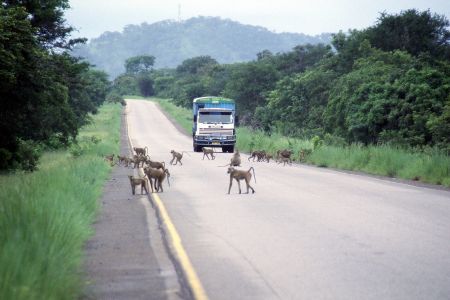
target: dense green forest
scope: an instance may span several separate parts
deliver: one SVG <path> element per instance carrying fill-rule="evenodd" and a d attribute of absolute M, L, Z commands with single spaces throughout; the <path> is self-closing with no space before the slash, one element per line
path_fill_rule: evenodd
<path fill-rule="evenodd" d="M 39 149 L 62 147 L 66 146 L 74 140 L 80 127 L 89 122 L 89 113 L 95 113 L 99 105 L 104 101 L 109 85 L 106 73 L 90 69 L 89 64 L 72 57 L 69 53 L 73 46 L 84 41 L 83 39 L 70 39 L 70 34 L 73 28 L 65 24 L 64 11 L 69 8 L 68 0 L 46 1 L 46 5 L 41 5 L 41 1 L 2 1 L 0 8 L 0 99 L 2 107 L 0 113 L 0 170 L 15 169 L 35 170 L 40 153 Z"/>
<path fill-rule="evenodd" d="M 331 34 L 323 34 L 315 36 L 310 36 L 299 33 L 274 33 L 262 27 L 246 25 L 233 21 L 216 17 L 197 17 L 180 22 L 167 20 L 150 24 L 144 23 L 140 25 L 127 25 L 122 32 L 106 32 L 99 37 L 91 40 L 87 44 L 76 47 L 73 55 L 83 57 L 100 69 L 105 71 L 113 78 L 124 72 L 123 63 L 129 57 L 149 54 L 156 57 L 155 68 L 175 67 L 186 59 L 198 56 L 210 56 L 222 63 L 230 63 L 248 61 L 252 60 L 261 49 L 267 49 L 273 52 L 287 51 L 296 45 L 309 43 L 313 44 L 322 43 L 328 44 L 331 39 Z"/>
<path fill-rule="evenodd" d="M 181 106 L 190 107 L 193 98 L 208 95 L 222 95 L 236 100 L 242 124 L 269 132 L 275 132 L 290 136 L 309 138 L 317 136 L 333 143 L 343 145 L 352 143 L 371 144 L 390 144 L 409 147 L 435 146 L 450 152 L 450 40 L 449 21 L 443 16 L 427 11 L 419 11 L 412 9 L 393 15 L 382 13 L 373 26 L 362 30 L 352 30 L 347 33 L 340 32 L 333 35 L 332 45 L 318 44 L 300 45 L 285 53 L 273 53 L 267 49 L 259 52 L 254 60 L 242 63 L 222 64 L 210 56 L 199 56 L 185 60 L 174 69 L 145 70 L 140 76 L 128 71 L 115 79 L 112 96 L 118 98 L 124 94 L 156 95 L 160 97 L 172 98 L 175 103 Z M 150 85 L 145 91 L 141 89 L 146 85 Z"/>

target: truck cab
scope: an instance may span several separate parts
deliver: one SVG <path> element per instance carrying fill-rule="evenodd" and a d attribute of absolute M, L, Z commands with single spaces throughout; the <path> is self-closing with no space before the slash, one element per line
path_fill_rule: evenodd
<path fill-rule="evenodd" d="M 206 97 L 195 98 L 193 101 L 193 127 L 192 131 L 193 141 L 193 148 L 195 152 L 201 152 L 203 147 L 221 147 L 223 152 L 234 152 L 234 148 L 236 141 L 236 137 L 235 124 L 236 118 L 235 101 L 227 98 L 210 96 Z"/>

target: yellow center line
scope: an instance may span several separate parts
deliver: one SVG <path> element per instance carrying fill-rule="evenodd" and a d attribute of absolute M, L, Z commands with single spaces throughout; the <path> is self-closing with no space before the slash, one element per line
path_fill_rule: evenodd
<path fill-rule="evenodd" d="M 180 237 L 173 223 L 170 218 L 164 205 L 157 194 L 151 194 L 158 209 L 165 225 L 171 238 L 173 247 L 175 251 L 183 270 L 186 275 L 188 283 L 193 293 L 194 299 L 199 300 L 207 300 L 208 298 L 201 283 L 189 258 L 183 247 Z"/>
<path fill-rule="evenodd" d="M 206 293 L 191 262 L 182 244 L 181 239 L 173 223 L 170 218 L 164 205 L 156 192 L 151 194 L 153 201 L 156 205 L 163 222 L 166 226 L 172 242 L 172 246 L 178 259 L 185 276 L 190 289 L 192 292 L 195 300 L 208 300 Z M 129 126 L 128 121 L 126 121 L 127 126 L 127 130 L 128 140 L 132 150 L 133 146 L 129 133 Z M 129 113 L 128 105 L 125 109 L 126 113 Z"/>

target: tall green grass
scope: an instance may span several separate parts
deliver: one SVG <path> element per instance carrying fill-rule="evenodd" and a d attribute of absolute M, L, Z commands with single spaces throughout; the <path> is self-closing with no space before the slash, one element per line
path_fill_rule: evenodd
<path fill-rule="evenodd" d="M 165 112 L 167 112 L 188 134 L 192 134 L 192 129 L 193 121 L 192 110 L 177 106 L 165 99 L 153 98 L 150 100 L 157 102 Z"/>
<path fill-rule="evenodd" d="M 76 299 L 82 289 L 82 275 L 80 267 L 83 257 L 83 245 L 92 233 L 91 225 L 97 212 L 97 200 L 101 194 L 102 187 L 112 168 L 103 160 L 102 155 L 109 153 L 117 153 L 119 148 L 120 120 L 120 104 L 100 107 L 98 115 L 93 116 L 93 124 L 81 129 L 78 147 L 67 151 L 45 153 L 40 161 L 39 170 L 33 173 L 18 173 L 0 176 L 0 299 Z"/>
<path fill-rule="evenodd" d="M 388 145 L 374 146 L 363 146 L 359 144 L 354 144 L 349 146 L 341 146 L 323 145 L 317 148 L 306 158 L 306 162 L 322 167 L 331 167 L 344 170 L 361 171 L 371 174 L 414 180 L 450 187 L 450 157 L 437 149 L 426 152 L 419 152 L 411 149 L 407 150 Z M 237 131 L 237 147 L 240 151 L 249 152 L 253 150 L 263 150 L 274 155 L 277 150 L 287 148 L 293 150 L 293 160 L 300 160 L 299 154 L 302 149 L 314 149 L 313 141 L 295 138 L 289 138 L 277 133 L 268 134 L 261 131 L 256 131 L 246 127 L 239 127 Z M 192 125 L 191 109 L 179 108 L 169 101 L 161 99 L 150 99 L 157 101 L 165 111 L 169 114 L 189 132 Z"/>

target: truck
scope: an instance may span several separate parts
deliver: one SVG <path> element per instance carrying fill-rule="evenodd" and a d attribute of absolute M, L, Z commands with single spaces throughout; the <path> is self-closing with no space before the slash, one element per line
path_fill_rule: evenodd
<path fill-rule="evenodd" d="M 237 121 L 236 112 L 235 101 L 231 99 L 214 96 L 208 96 L 193 99 L 193 125 L 192 129 L 193 145 L 193 150 L 196 152 L 201 152 L 203 147 L 221 147 L 223 152 L 233 153 L 236 142 L 236 133 L 235 126 Z"/>

